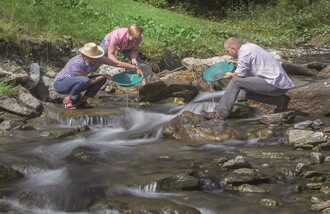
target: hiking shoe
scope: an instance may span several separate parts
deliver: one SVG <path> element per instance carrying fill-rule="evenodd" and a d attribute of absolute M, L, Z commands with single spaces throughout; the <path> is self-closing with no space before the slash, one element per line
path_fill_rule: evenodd
<path fill-rule="evenodd" d="M 210 120 L 214 119 L 221 120 L 225 120 L 225 118 L 217 112 L 207 112 L 204 110 L 203 109 L 200 113 L 205 119 Z"/>
<path fill-rule="evenodd" d="M 284 96 L 280 96 L 282 97 L 280 98 L 275 110 L 274 109 L 274 113 L 278 113 L 287 111 L 288 110 L 288 106 L 291 99 L 289 96 L 285 95 L 282 95 Z"/>

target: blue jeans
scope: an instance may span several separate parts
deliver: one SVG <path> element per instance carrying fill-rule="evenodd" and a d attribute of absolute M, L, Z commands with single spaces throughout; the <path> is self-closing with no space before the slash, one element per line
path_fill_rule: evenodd
<path fill-rule="evenodd" d="M 99 45 L 100 46 L 104 49 L 104 56 L 107 56 L 108 54 L 108 48 L 105 43 L 105 39 L 104 41 L 103 39 Z M 128 50 L 123 50 L 121 53 L 128 59 L 131 61 L 131 49 L 126 49 Z M 138 63 L 143 63 L 143 61 L 140 56 L 141 55 L 138 55 L 136 60 L 137 60 Z"/>
<path fill-rule="evenodd" d="M 57 93 L 62 94 L 69 94 L 74 102 L 77 102 L 80 96 L 81 92 L 86 91 L 83 96 L 91 97 L 95 97 L 95 96 L 102 86 L 106 83 L 107 79 L 102 80 L 97 82 L 93 84 L 91 84 L 91 79 L 99 75 L 93 75 L 91 76 L 76 76 L 67 78 L 57 81 L 54 82 L 54 88 Z"/>

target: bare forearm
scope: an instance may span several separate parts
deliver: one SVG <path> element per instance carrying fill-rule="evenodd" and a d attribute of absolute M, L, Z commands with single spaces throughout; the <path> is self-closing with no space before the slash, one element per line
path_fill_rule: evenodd
<path fill-rule="evenodd" d="M 107 59 L 106 57 L 103 62 L 105 64 L 114 66 L 119 67 L 133 69 L 137 68 L 135 66 L 129 63 L 125 62 L 123 62 L 119 60 L 113 55 L 109 55 Z"/>

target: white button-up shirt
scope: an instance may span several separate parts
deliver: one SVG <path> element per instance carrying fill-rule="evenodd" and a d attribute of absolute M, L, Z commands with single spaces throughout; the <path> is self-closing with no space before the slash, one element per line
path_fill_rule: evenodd
<path fill-rule="evenodd" d="M 269 53 L 265 50 L 259 46 L 251 43 L 244 43 L 240 48 L 238 53 L 237 68 L 235 73 L 240 77 L 254 76 L 264 78 L 266 82 L 280 89 L 289 89 L 294 87 L 293 83 L 284 70 L 278 61 Z"/>

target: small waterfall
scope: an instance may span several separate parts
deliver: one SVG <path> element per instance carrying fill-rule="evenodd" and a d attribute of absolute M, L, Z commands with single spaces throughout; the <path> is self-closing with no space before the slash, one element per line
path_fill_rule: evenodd
<path fill-rule="evenodd" d="M 57 115 L 56 119 L 63 125 L 67 126 L 78 127 L 83 125 L 94 126 L 98 126 L 102 127 L 109 126 L 122 126 L 122 116 L 104 115 L 93 115 L 95 116 L 85 115 L 68 118 L 60 115 Z"/>
<path fill-rule="evenodd" d="M 157 182 L 152 182 L 152 183 L 147 185 L 141 186 L 140 185 L 138 189 L 143 191 L 148 192 L 155 193 L 157 189 Z"/>
<path fill-rule="evenodd" d="M 220 99 L 223 95 L 225 91 L 226 90 L 221 90 L 223 91 L 207 92 L 199 92 L 199 93 L 191 102 L 195 103 L 198 102 L 209 101 L 213 101 L 214 98 L 215 102 L 219 101 Z"/>
<path fill-rule="evenodd" d="M 200 103 L 190 103 L 183 107 L 180 111 L 181 114 L 184 111 L 189 111 L 194 113 L 199 114 L 201 110 L 209 111 L 213 111 L 215 106 L 216 106 L 216 103 L 210 102 L 204 102 Z"/>

